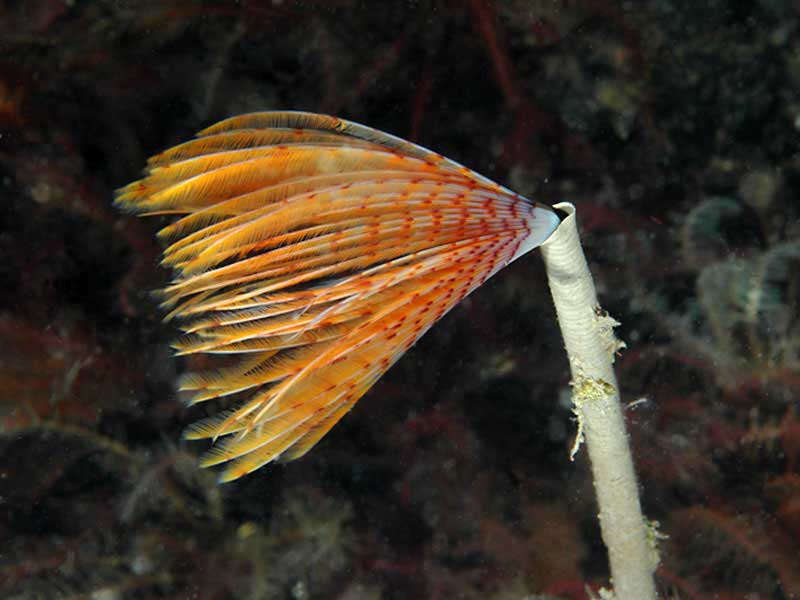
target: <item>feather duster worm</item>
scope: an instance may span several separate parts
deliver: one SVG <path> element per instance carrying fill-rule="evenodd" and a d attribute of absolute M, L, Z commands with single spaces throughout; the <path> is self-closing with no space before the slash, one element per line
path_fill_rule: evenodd
<path fill-rule="evenodd" d="M 208 438 L 216 442 L 201 462 L 204 467 L 228 462 L 220 481 L 234 480 L 278 458 L 297 459 L 314 446 L 398 358 L 454 305 L 505 265 L 545 241 L 559 223 L 552 209 L 530 201 L 436 153 L 374 129 L 329 116 L 296 112 L 263 112 L 234 117 L 202 130 L 196 138 L 151 158 L 144 178 L 118 191 L 116 205 L 139 215 L 172 214 L 179 217 L 158 233 L 165 245 L 163 264 L 174 269 L 175 279 L 164 291 L 163 305 L 186 335 L 174 345 L 179 354 L 206 353 L 237 355 L 230 365 L 218 370 L 186 374 L 179 388 L 193 393 L 192 404 L 232 395 L 244 399 L 235 407 L 191 426 L 185 436 L 191 439 Z"/>

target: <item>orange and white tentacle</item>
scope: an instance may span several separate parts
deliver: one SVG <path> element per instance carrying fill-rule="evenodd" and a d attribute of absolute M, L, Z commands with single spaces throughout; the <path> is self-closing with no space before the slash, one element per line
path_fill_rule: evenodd
<path fill-rule="evenodd" d="M 233 396 L 239 404 L 190 427 L 185 435 L 190 439 L 209 438 L 216 442 L 203 461 L 204 466 L 228 463 L 220 480 L 233 480 L 278 458 L 293 459 L 305 454 L 415 341 L 460 300 L 505 265 L 545 240 L 558 224 L 555 213 L 516 194 L 454 162 L 414 144 L 364 126 L 328 116 L 297 112 L 264 112 L 230 118 L 199 133 L 197 138 L 151 158 L 144 178 L 119 190 L 115 203 L 122 208 L 139 214 L 173 214 L 179 217 L 158 234 L 167 245 L 162 263 L 174 269 L 175 279 L 164 291 L 163 305 L 186 335 L 174 345 L 181 355 L 203 352 L 235 356 L 234 363 L 218 370 L 186 374 L 180 388 L 193 393 L 192 403 Z"/>

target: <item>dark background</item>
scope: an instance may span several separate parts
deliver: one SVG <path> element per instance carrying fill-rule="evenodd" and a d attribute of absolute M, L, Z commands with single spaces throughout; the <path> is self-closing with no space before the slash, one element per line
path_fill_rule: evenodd
<path fill-rule="evenodd" d="M 795 1 L 547 0 L 141 2 L 0 1 L 0 597 L 19 599 L 406 599 L 585 598 L 608 578 L 586 455 L 567 460 L 575 429 L 569 406 L 568 371 L 540 259 L 533 254 L 503 271 L 438 324 L 307 457 L 220 487 L 194 461 L 204 445 L 180 442 L 181 429 L 192 420 L 173 389 L 185 362 L 171 357 L 172 326 L 163 324 L 152 292 L 166 282 L 154 233 L 164 222 L 122 216 L 112 209 L 113 190 L 137 177 L 147 158 L 220 118 L 251 110 L 300 109 L 333 113 L 412 139 L 540 201 L 576 203 L 585 246 L 605 309 L 623 322 L 618 334 L 629 344 L 617 362 L 625 402 L 641 400 L 627 411 L 646 512 L 666 535 L 658 577 L 664 598 L 779 599 L 800 597 L 800 199 L 800 9 Z"/>

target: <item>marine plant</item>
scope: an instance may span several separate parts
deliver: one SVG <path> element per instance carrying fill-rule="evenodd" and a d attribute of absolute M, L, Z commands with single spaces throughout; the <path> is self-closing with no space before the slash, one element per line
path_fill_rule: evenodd
<path fill-rule="evenodd" d="M 791 375 L 800 365 L 800 316 L 796 299 L 800 289 L 800 241 L 789 225 L 782 227 L 770 227 L 771 220 L 759 218 L 755 208 L 731 197 L 711 196 L 700 201 L 682 220 L 677 238 L 682 262 L 694 278 L 694 293 L 682 307 L 670 307 L 653 292 L 643 292 L 644 304 L 649 312 L 676 336 L 682 346 L 714 365 L 718 380 L 724 388 L 733 389 L 751 382 L 778 380 L 792 381 Z M 784 216 L 788 224 L 795 218 L 790 209 Z"/>

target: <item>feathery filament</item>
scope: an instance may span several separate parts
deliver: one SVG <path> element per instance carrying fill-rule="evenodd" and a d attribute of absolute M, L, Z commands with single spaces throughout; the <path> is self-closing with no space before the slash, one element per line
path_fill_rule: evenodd
<path fill-rule="evenodd" d="M 179 389 L 193 392 L 192 404 L 241 393 L 246 397 L 238 406 L 190 426 L 185 435 L 191 439 L 212 439 L 215 443 L 200 464 L 207 466 L 227 463 L 220 481 L 231 481 L 274 460 L 299 458 L 313 447 L 403 353 L 453 306 L 506 264 L 545 241 L 559 221 L 552 209 L 532 202 L 438 154 L 385 133 L 333 117 L 301 112 L 262 112 L 230 118 L 200 132 L 196 138 L 151 158 L 144 178 L 117 191 L 116 205 L 138 214 L 173 214 L 179 217 L 158 234 L 167 245 L 162 262 L 174 270 L 175 279 L 164 291 L 163 306 L 186 334 L 173 345 L 179 354 L 208 353 L 234 355 L 235 364 L 213 371 L 185 374 Z"/>

